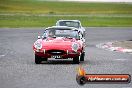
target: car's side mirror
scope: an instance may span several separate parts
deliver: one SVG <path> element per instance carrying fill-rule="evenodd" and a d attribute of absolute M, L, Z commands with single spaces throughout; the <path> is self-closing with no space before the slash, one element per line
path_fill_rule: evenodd
<path fill-rule="evenodd" d="M 81 41 L 82 37 L 82 34 L 80 32 L 79 34 L 79 38 Z"/>
<path fill-rule="evenodd" d="M 46 39 L 46 37 L 44 36 L 42 36 L 42 39 Z"/>
<path fill-rule="evenodd" d="M 38 36 L 38 40 L 39 39 L 42 37 Z"/>

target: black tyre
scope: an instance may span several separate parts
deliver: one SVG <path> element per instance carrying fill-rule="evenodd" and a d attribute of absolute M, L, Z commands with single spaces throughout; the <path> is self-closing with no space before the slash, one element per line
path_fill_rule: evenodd
<path fill-rule="evenodd" d="M 73 63 L 75 64 L 79 64 L 79 56 L 78 56 L 74 58 L 73 59 Z"/>
<path fill-rule="evenodd" d="M 83 76 L 76 76 L 76 80 L 79 85 L 84 85 L 86 82 L 87 81 L 85 77 Z"/>
<path fill-rule="evenodd" d="M 41 62 L 41 57 L 40 57 L 36 55 L 35 56 L 35 62 L 36 64 L 40 64 Z"/>
<path fill-rule="evenodd" d="M 49 59 L 47 58 L 42 58 L 43 61 L 47 61 Z"/>
<path fill-rule="evenodd" d="M 85 53 L 84 51 L 81 55 L 80 60 L 80 61 L 84 61 Z"/>

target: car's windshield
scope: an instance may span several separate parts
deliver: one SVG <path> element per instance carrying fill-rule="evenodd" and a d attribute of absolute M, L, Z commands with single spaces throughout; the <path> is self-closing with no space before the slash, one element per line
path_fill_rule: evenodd
<path fill-rule="evenodd" d="M 65 26 L 72 27 L 79 28 L 80 26 L 79 22 L 69 21 L 60 21 L 59 24 L 59 26 Z"/>
<path fill-rule="evenodd" d="M 43 35 L 45 37 L 60 37 L 73 38 L 79 39 L 78 31 L 77 30 L 65 29 L 53 28 L 49 28 L 48 30 L 47 28 Z"/>

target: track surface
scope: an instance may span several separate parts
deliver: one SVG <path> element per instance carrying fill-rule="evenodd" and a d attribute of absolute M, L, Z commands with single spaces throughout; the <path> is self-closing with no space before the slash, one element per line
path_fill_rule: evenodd
<path fill-rule="evenodd" d="M 43 28 L 16 28 L 18 29 L 10 28 L 1 28 L 0 31 L 0 88 L 80 88 L 78 87 L 87 88 L 132 88 L 132 83 L 128 84 L 87 84 L 83 86 L 78 85 L 75 79 L 76 79 L 77 67 L 80 65 L 75 65 L 70 62 L 72 61 L 55 61 L 51 60 L 47 63 L 42 64 L 38 65 L 34 64 L 34 55 L 32 50 L 32 46 L 33 42 L 37 39 L 38 32 L 42 33 L 43 32 Z M 83 62 L 79 63 L 83 66 L 87 73 L 94 74 L 119 74 L 123 73 L 132 75 L 132 55 L 125 53 L 114 52 L 96 48 L 95 45 L 104 42 L 106 42 L 118 40 L 127 40 L 132 39 L 132 28 L 92 28 L 88 27 L 90 28 L 86 28 L 86 45 L 87 43 L 85 62 Z"/>

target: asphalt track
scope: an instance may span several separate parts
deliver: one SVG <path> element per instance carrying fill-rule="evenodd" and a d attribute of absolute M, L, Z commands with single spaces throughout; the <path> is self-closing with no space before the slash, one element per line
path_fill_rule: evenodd
<path fill-rule="evenodd" d="M 76 79 L 77 67 L 80 66 L 76 64 L 72 64 L 70 60 L 66 61 L 57 61 L 51 60 L 47 63 L 45 63 L 38 65 L 34 64 L 34 54 L 32 50 L 32 46 L 33 42 L 37 39 L 38 32 L 42 33 L 44 28 L 1 28 L 0 31 L 0 88 L 132 88 L 132 83 L 126 84 L 87 84 L 83 86 L 78 85 L 75 79 Z M 90 28 L 86 28 L 86 52 L 85 61 L 79 64 L 83 66 L 87 73 L 92 74 L 128 74 L 132 75 L 132 54 L 122 53 L 118 52 L 114 52 L 101 49 L 95 47 L 95 45 L 100 43 L 112 41 L 128 40 L 132 39 L 132 28 L 130 27 L 116 28 L 112 28 L 98 27 L 100 28 L 88 27 Z"/>

